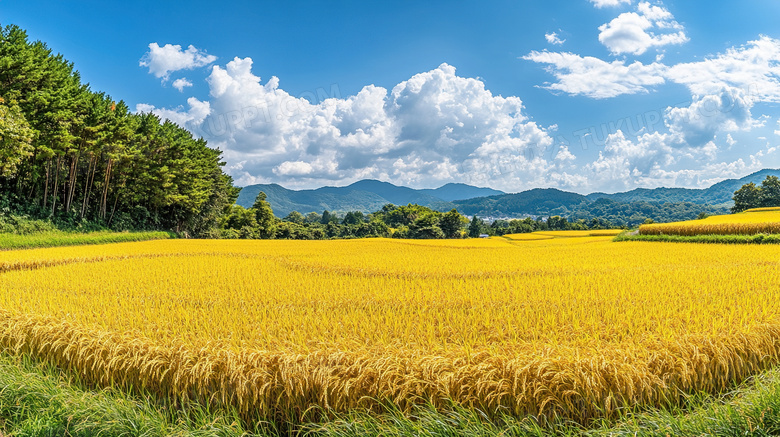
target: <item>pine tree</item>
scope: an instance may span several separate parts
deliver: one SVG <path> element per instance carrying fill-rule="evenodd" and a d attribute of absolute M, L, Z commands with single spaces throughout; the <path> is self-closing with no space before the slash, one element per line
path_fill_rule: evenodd
<path fill-rule="evenodd" d="M 482 232 L 483 223 L 481 219 L 480 220 L 475 214 L 472 219 L 468 229 L 468 233 L 469 237 L 474 238 L 478 238 Z"/>

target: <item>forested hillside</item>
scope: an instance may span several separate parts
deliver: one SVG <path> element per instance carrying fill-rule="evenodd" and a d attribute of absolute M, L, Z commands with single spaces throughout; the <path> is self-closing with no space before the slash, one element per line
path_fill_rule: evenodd
<path fill-rule="evenodd" d="M 640 188 L 625 192 L 612 194 L 598 193 L 592 193 L 587 196 L 589 200 L 596 200 L 602 198 L 606 198 L 623 202 L 663 202 L 667 203 L 682 202 L 688 202 L 698 204 L 704 204 L 727 207 L 733 205 L 734 192 L 744 185 L 750 183 L 759 184 L 767 176 L 780 176 L 780 169 L 764 169 L 739 179 L 727 179 L 703 189 L 669 188 L 662 187 L 652 189 Z"/>
<path fill-rule="evenodd" d="M 207 236 L 215 233 L 223 210 L 234 202 L 237 192 L 230 177 L 223 173 L 219 150 L 209 148 L 204 140 L 195 138 L 187 131 L 152 114 L 132 114 L 124 102 L 92 89 L 83 82 L 71 63 L 49 49 L 45 43 L 29 41 L 26 32 L 14 25 L 0 28 L 0 202 L 7 213 L 26 215 L 35 218 L 44 218 L 74 226 L 92 225 L 123 229 L 168 229 L 196 236 Z"/>

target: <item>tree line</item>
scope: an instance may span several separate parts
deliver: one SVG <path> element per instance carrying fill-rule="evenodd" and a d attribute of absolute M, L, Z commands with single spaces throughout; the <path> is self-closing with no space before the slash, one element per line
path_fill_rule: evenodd
<path fill-rule="evenodd" d="M 569 221 L 565 217 L 555 216 L 533 219 L 494 220 L 490 224 L 474 215 L 470 220 L 454 209 L 444 213 L 414 203 L 403 206 L 387 204 L 381 210 L 368 214 L 357 211 L 348 212 L 340 216 L 326 210 L 321 213 L 311 212 L 305 215 L 295 211 L 282 218 L 276 217 L 265 193 L 260 191 L 252 207 L 246 208 L 239 205 L 232 205 L 228 213 L 221 218 L 221 238 L 236 239 L 313 239 L 384 237 L 411 239 L 439 239 L 476 238 L 481 235 L 496 236 L 545 230 L 569 230 L 612 229 L 613 225 L 608 221 L 600 219 Z"/>
<path fill-rule="evenodd" d="M 317 239 L 383 237 L 424 239 L 462 238 L 464 228 L 469 220 L 453 209 L 443 213 L 420 205 L 412 204 L 401 206 L 387 204 L 380 210 L 370 214 L 364 214 L 359 211 L 351 211 L 341 216 L 326 210 L 321 213 L 312 212 L 305 215 L 295 211 L 280 219 L 275 216 L 264 192 L 260 192 L 251 208 L 245 208 L 239 205 L 232 205 L 220 221 L 221 227 L 220 238 L 265 239 Z"/>
<path fill-rule="evenodd" d="M 193 138 L 191 133 L 169 121 L 163 121 L 153 114 L 133 114 L 123 101 L 116 101 L 109 95 L 91 90 L 71 64 L 40 41 L 30 42 L 24 30 L 12 25 L 0 28 L 0 190 L 0 207 L 35 218 L 44 218 L 71 226 L 95 226 L 122 229 L 168 229 L 194 236 L 215 236 L 219 231 L 219 219 L 225 209 L 235 201 L 238 191 L 232 184 L 232 179 L 222 171 L 221 152 L 208 147 L 205 140 Z"/>

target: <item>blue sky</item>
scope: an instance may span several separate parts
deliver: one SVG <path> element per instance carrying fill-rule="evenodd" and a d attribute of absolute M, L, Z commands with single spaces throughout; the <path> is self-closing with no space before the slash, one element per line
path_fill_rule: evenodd
<path fill-rule="evenodd" d="M 535 187 L 555 187 L 584 193 L 661 186 L 704 187 L 725 178 L 740 177 L 759 169 L 780 166 L 780 15 L 780 2 L 770 0 L 735 2 L 604 0 L 540 1 L 251 2 L 179 2 L 31 1 L 0 0 L 0 24 L 17 24 L 73 62 L 85 81 L 140 111 L 151 111 L 181 124 L 225 152 L 226 168 L 239 185 L 275 182 L 291 188 L 344 185 L 367 177 L 415 187 L 436 187 L 448 182 L 462 182 L 515 192 Z"/>

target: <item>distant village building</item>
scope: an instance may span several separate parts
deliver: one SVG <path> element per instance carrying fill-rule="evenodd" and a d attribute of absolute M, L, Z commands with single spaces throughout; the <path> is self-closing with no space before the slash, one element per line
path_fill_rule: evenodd
<path fill-rule="evenodd" d="M 487 234 L 481 234 L 480 233 L 479 238 L 489 238 L 489 235 Z"/>

